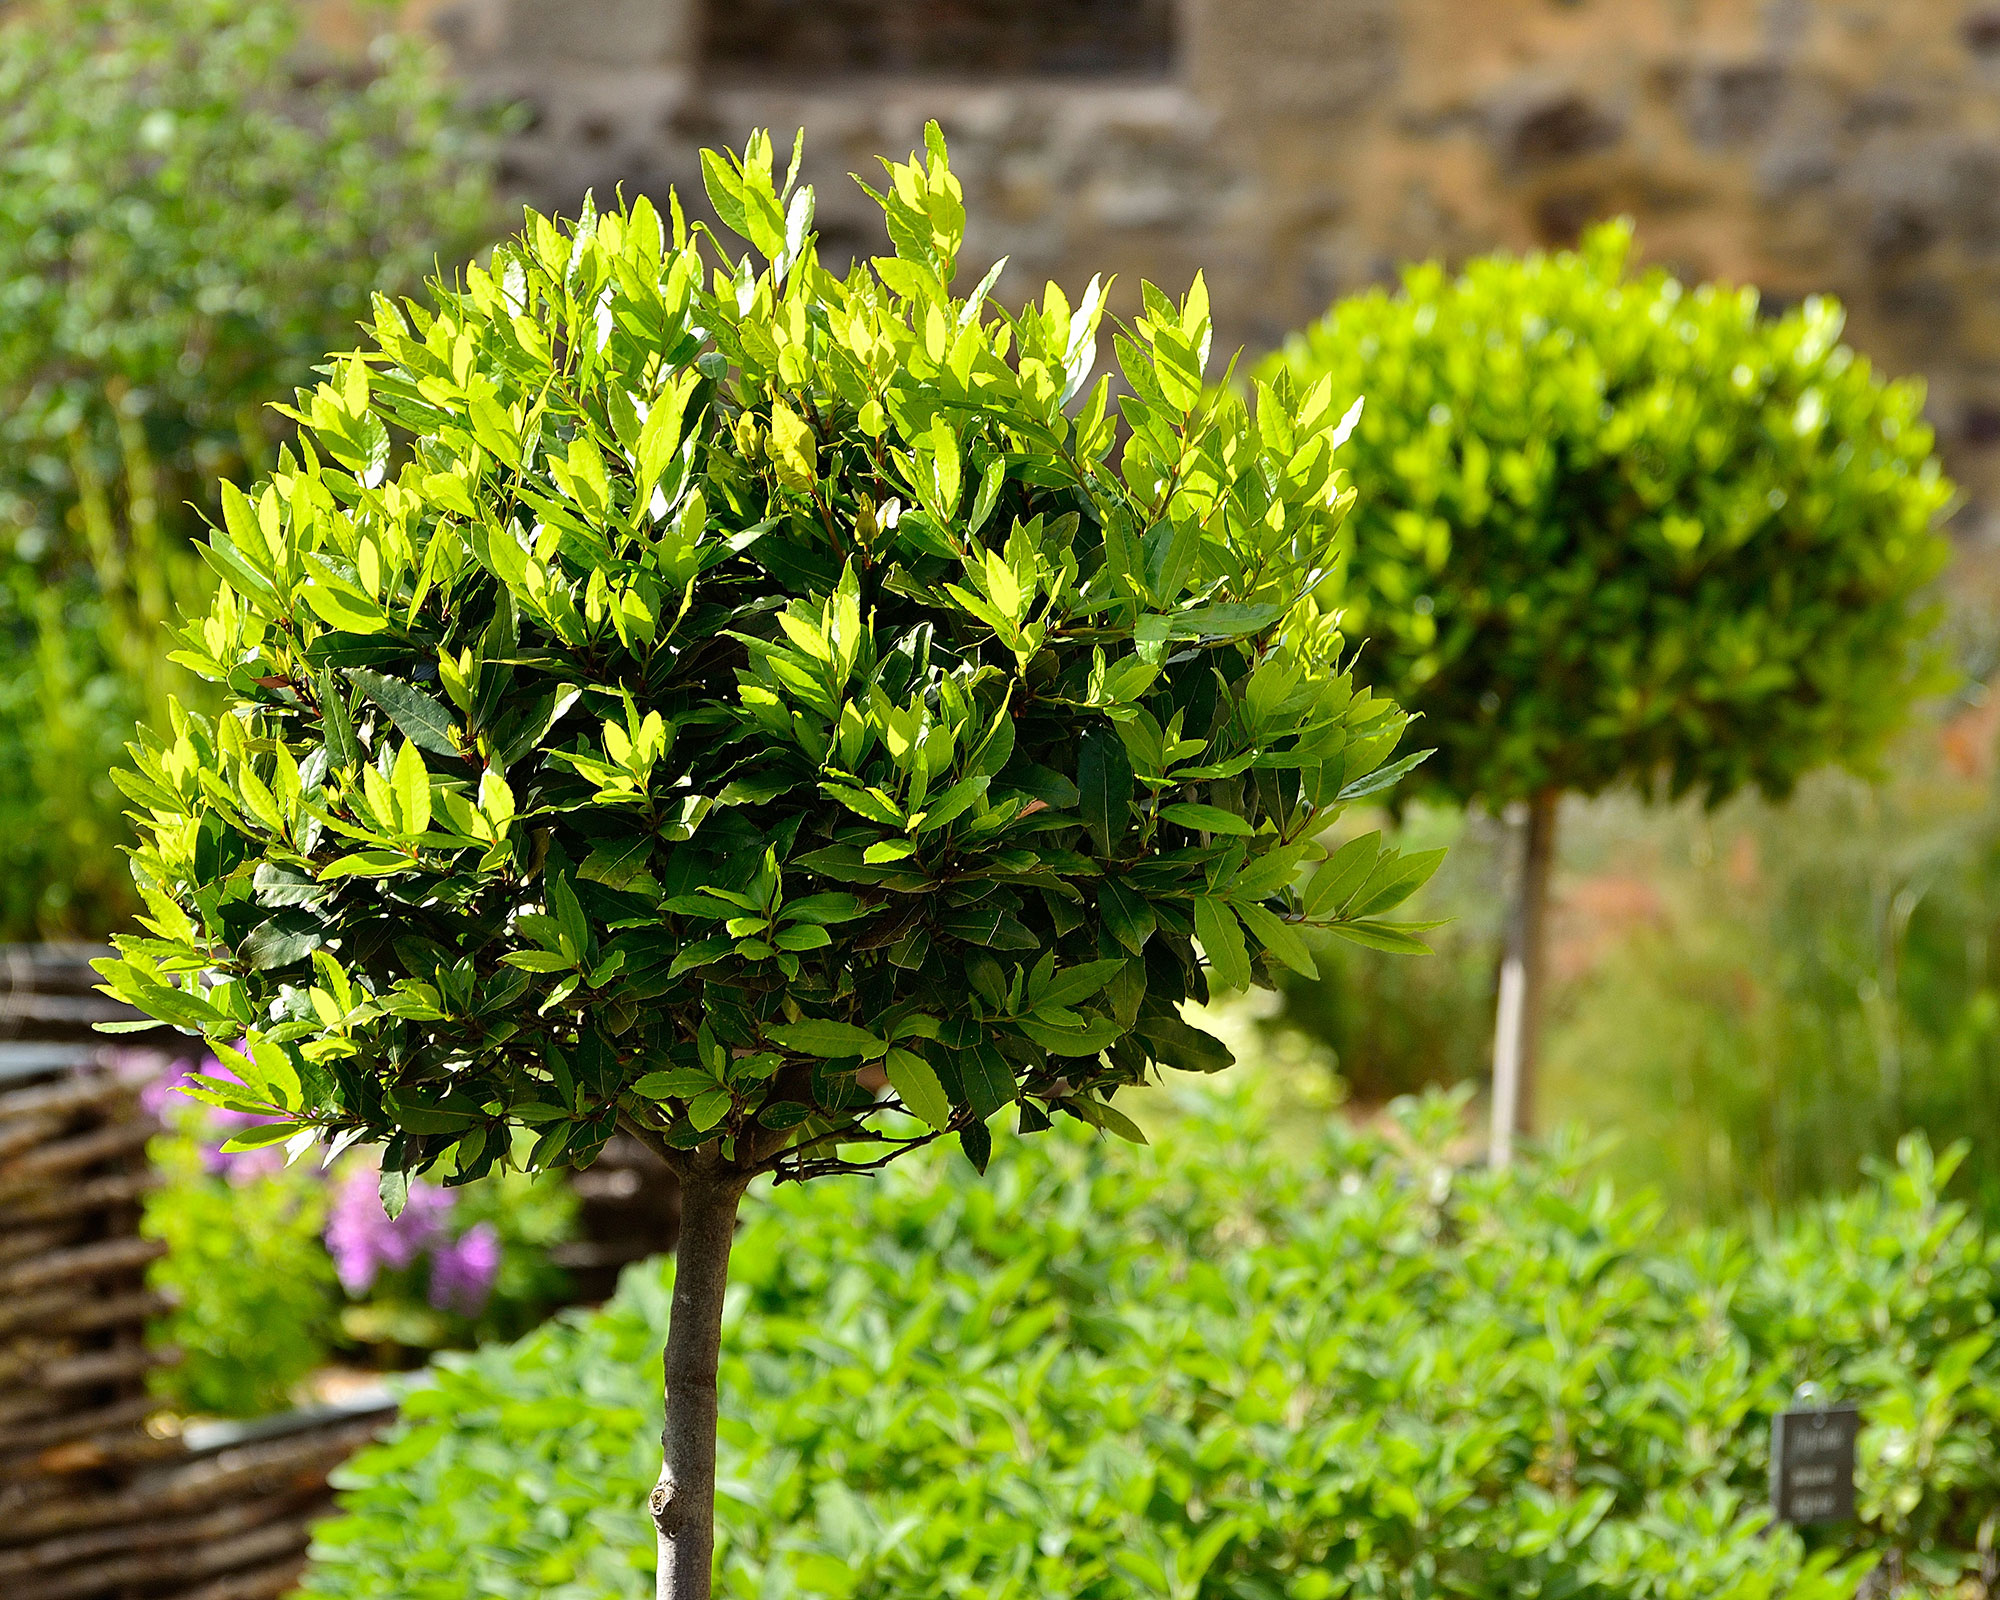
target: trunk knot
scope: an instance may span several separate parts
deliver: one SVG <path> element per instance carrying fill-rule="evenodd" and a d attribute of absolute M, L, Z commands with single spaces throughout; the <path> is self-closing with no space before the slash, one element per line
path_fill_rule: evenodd
<path fill-rule="evenodd" d="M 662 1517 L 668 1510 L 674 1499 L 673 1486 L 665 1481 L 655 1485 L 650 1494 L 648 1503 L 651 1514 L 656 1519 Z"/>

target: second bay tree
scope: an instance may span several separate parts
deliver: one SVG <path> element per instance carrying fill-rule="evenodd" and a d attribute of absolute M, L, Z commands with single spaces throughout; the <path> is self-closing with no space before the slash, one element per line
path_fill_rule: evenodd
<path fill-rule="evenodd" d="M 1303 927 L 1407 941 L 1384 917 L 1424 870 L 1372 846 L 1324 860 L 1317 839 L 1348 802 L 1394 781 L 1404 713 L 1354 680 L 1350 651 L 1315 599 L 1341 555 L 1345 489 L 1333 382 L 1279 383 L 1253 408 L 1208 383 L 1210 324 L 1201 281 L 1177 304 L 1149 286 L 1116 347 L 1123 392 L 1096 378 L 1103 286 L 1003 312 L 989 295 L 999 269 L 961 291 L 962 194 L 934 128 L 924 154 L 889 169 L 879 199 L 894 252 L 836 275 L 816 255 L 811 191 L 776 176 L 769 139 L 703 161 L 710 204 L 745 249 L 646 202 L 568 223 L 545 218 L 422 304 L 378 302 L 366 342 L 297 403 L 301 437 L 268 480 L 226 494 L 207 552 L 223 583 L 211 611 L 186 626 L 180 659 L 218 686 L 225 708 L 143 733 L 121 781 L 139 816 L 146 926 L 102 966 L 107 990 L 214 1044 L 238 1079 L 203 1086 L 215 1103 L 276 1118 L 246 1140 L 380 1144 L 388 1204 L 421 1172 L 464 1183 L 524 1151 L 528 1167 L 584 1166 L 622 1128 L 678 1173 L 684 1202 L 665 1374 L 664 1468 L 652 1497 L 663 1596 L 707 1596 L 712 1565 L 717 1362 L 731 1234 L 748 1187 L 863 1171 L 945 1138 L 982 1170 L 1002 1118 L 1028 1133 L 1061 1116 L 1137 1138 L 1120 1093 L 1167 1070 L 1216 1071 L 1231 1059 L 1180 1007 L 1310 961 Z"/>
<path fill-rule="evenodd" d="M 1504 1161 L 1514 1129 L 1531 1125 L 1548 885 L 1560 798 L 1621 786 L 1718 803 L 1747 786 L 1782 798 L 1808 770 L 1832 762 L 1866 768 L 1901 723 L 1932 670 L 1925 590 L 1947 555 L 1935 524 L 1951 498 L 1914 381 L 1885 381 L 1841 341 L 1842 311 L 1826 298 L 1768 317 L 1754 290 L 1683 284 L 1663 271 L 1633 272 L 1629 226 L 1605 224 L 1575 251 L 1479 259 L 1455 278 L 1433 263 L 1409 271 L 1399 292 L 1373 291 L 1338 304 L 1262 369 L 1300 384 L 1334 379 L 1338 399 L 1366 397 L 1346 458 L 1362 491 L 1337 598 L 1379 684 L 1421 719 L 1422 743 L 1437 747 L 1410 791 L 1523 815 L 1521 864 L 1503 963 L 1495 1052 L 1494 1155 Z"/>

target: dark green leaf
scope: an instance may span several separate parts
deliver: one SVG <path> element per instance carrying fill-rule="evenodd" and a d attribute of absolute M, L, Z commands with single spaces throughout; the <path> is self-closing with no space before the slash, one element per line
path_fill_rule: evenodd
<path fill-rule="evenodd" d="M 347 675 L 367 698 L 379 706 L 407 738 L 421 747 L 441 755 L 460 756 L 457 719 L 443 703 L 413 685 L 363 668 L 349 669 Z"/>
<path fill-rule="evenodd" d="M 1132 769 L 1122 741 L 1112 729 L 1100 723 L 1087 728 L 1078 743 L 1077 808 L 1099 856 L 1111 856 L 1129 821 L 1134 782 Z"/>

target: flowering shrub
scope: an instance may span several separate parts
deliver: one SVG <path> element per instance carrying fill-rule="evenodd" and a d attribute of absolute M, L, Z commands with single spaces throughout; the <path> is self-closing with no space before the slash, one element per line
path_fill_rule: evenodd
<path fill-rule="evenodd" d="M 500 1264 L 500 1237 L 491 1222 L 479 1222 L 454 1234 L 451 1225 L 455 1196 L 452 1191 L 421 1182 L 413 1183 L 404 1210 L 391 1219 L 379 1201 L 379 1176 L 371 1169 L 355 1165 L 341 1179 L 326 1228 L 325 1243 L 343 1288 L 355 1298 L 369 1293 L 385 1268 L 395 1272 L 410 1270 L 421 1258 L 429 1260 L 429 1302 L 433 1309 L 477 1316 L 488 1302 Z"/>
<path fill-rule="evenodd" d="M 455 1189 L 414 1182 L 404 1211 L 392 1220 L 379 1204 L 377 1167 L 362 1151 L 347 1152 L 323 1170 L 316 1158 L 288 1165 L 282 1144 L 231 1150 L 229 1139 L 260 1120 L 242 1112 L 201 1108 L 174 1091 L 183 1076 L 171 1071 L 154 1075 L 141 1097 L 169 1126 L 153 1155 L 167 1181 L 148 1202 L 145 1230 L 171 1247 L 152 1277 L 177 1303 L 155 1331 L 184 1358 L 157 1379 L 161 1396 L 189 1411 L 250 1415 L 288 1405 L 313 1369 L 339 1357 L 398 1362 L 410 1352 L 520 1335 L 563 1298 L 567 1283 L 548 1253 L 573 1230 L 573 1197 L 562 1183 L 507 1174 Z M 196 1069 L 211 1076 L 225 1071 L 212 1057 Z"/>

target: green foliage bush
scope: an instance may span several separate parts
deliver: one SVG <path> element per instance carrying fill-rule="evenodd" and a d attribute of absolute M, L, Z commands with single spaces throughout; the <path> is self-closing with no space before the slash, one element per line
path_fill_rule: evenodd
<path fill-rule="evenodd" d="M 1434 265 L 1412 269 L 1398 294 L 1375 291 L 1341 303 L 1266 366 L 1367 400 L 1345 462 L 1363 489 L 1342 597 L 1377 682 L 1423 719 L 1424 738 L 1439 748 L 1416 778 L 1428 790 L 1493 805 L 1551 790 L 1594 794 L 1624 780 L 1718 799 L 1749 783 L 1779 796 L 1816 765 L 1872 758 L 1926 678 L 1929 620 L 1917 598 L 1946 555 L 1933 523 L 1950 498 L 1914 382 L 1883 383 L 1840 339 L 1842 312 L 1824 299 L 1766 320 L 1752 291 L 1685 287 L 1664 273 L 1629 274 L 1630 229 L 1606 225 L 1575 252 L 1479 260 L 1455 280 Z"/>
<path fill-rule="evenodd" d="M 210 584 L 188 538 L 200 525 L 189 505 L 218 512 L 217 479 L 267 467 L 284 422 L 266 407 L 304 381 L 327 350 L 351 345 L 372 289 L 413 290 L 441 256 L 455 263 L 481 241 L 491 220 L 484 131 L 454 103 L 434 60 L 409 40 L 382 39 L 360 75 L 330 71 L 309 82 L 293 0 L 22 0 L 0 16 L 0 934 L 103 933 L 133 904 L 118 846 L 128 837 L 106 774 L 139 714 L 164 715 L 165 695 L 193 681 L 167 662 L 166 623 L 205 600 Z"/>
<path fill-rule="evenodd" d="M 338 1328 L 339 1291 L 331 1261 L 321 1241 L 326 1211 L 324 1186 L 297 1168 L 236 1183 L 208 1172 L 203 1141 L 182 1133 L 156 1138 L 149 1154 L 163 1183 L 147 1200 L 142 1231 L 166 1244 L 169 1253 L 148 1272 L 149 1285 L 168 1294 L 176 1304 L 150 1331 L 157 1342 L 179 1352 L 179 1362 L 154 1373 L 155 1393 L 184 1412 L 251 1417 L 296 1404 L 302 1380 L 329 1360 Z"/>
<path fill-rule="evenodd" d="M 1767 1236 L 1662 1234 L 1657 1209 L 1585 1178 L 1574 1150 L 1506 1175 L 1454 1169 L 1436 1152 L 1457 1133 L 1459 1106 L 1435 1101 L 1368 1135 L 1335 1126 L 1307 1160 L 1280 1153 L 1257 1119 L 1211 1109 L 1146 1152 L 1073 1140 L 1009 1143 L 979 1186 L 925 1157 L 864 1188 L 774 1191 L 743 1231 L 726 1327 L 719 1590 L 733 1595 L 1228 1600 L 1552 1594 L 1584 1600 L 1846 1600 L 1871 1554 L 1897 1549 L 1915 1593 L 1943 1596 L 1977 1563 L 1980 1525 L 2000 1491 L 2000 1356 L 1992 1345 L 2000 1250 L 1936 1194 L 1946 1169 L 1915 1140 L 1871 1188 Z M 604 1312 L 557 1322 L 517 1346 L 447 1359 L 408 1400 L 397 1431 L 346 1469 L 342 1518 L 321 1528 L 306 1593 L 344 1600 L 594 1599 L 650 1593 L 651 1531 L 637 1507 L 654 1470 L 656 1418 L 644 1367 L 664 1333 L 671 1266 L 635 1267 Z M 1767 1420 L 1803 1379 L 1863 1404 L 1861 1525 L 1799 1534 L 1764 1522 Z"/>

